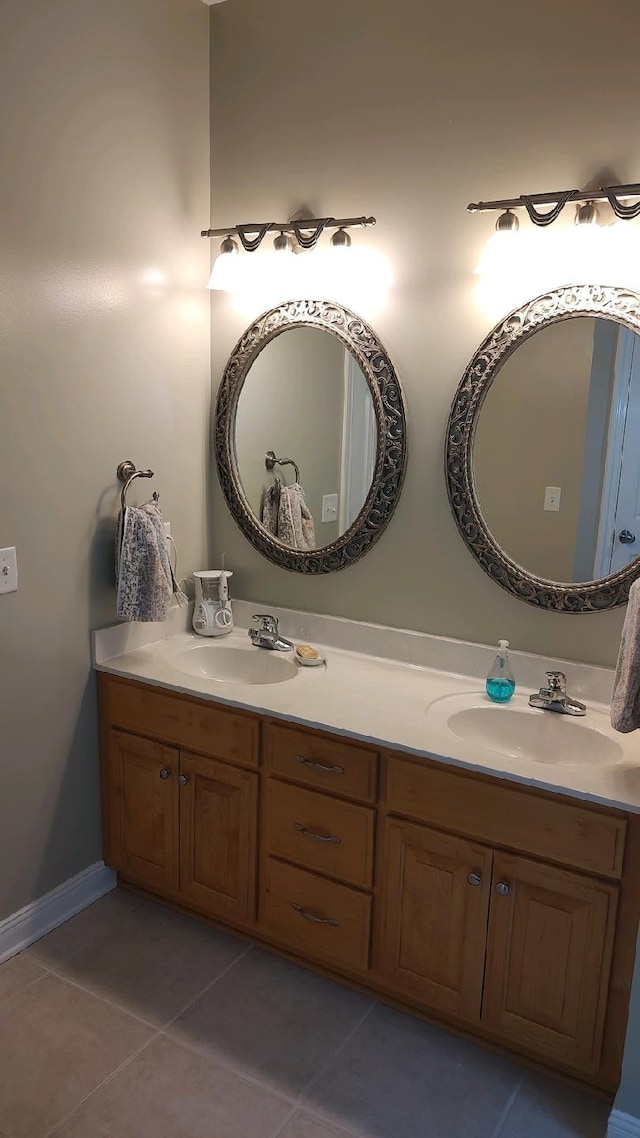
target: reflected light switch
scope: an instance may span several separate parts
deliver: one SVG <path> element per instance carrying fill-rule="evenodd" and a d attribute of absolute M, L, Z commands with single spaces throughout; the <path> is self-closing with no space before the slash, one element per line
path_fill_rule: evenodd
<path fill-rule="evenodd" d="M 544 507 L 544 511 L 559 512 L 560 508 L 561 491 L 561 487 L 546 486 L 545 490 Z"/>
<path fill-rule="evenodd" d="M 322 523 L 329 523 L 337 521 L 338 505 L 338 494 L 331 494 L 323 495 L 322 500 Z"/>
<path fill-rule="evenodd" d="M 18 587 L 18 577 L 16 551 L 15 547 L 0 549 L 0 593 L 7 593 L 17 591 Z"/>

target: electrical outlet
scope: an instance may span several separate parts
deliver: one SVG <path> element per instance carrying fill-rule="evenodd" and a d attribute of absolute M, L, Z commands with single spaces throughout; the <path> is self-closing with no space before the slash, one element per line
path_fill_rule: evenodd
<path fill-rule="evenodd" d="M 17 591 L 18 587 L 17 556 L 15 547 L 0 549 L 0 594 Z"/>
<path fill-rule="evenodd" d="M 338 494 L 331 494 L 323 495 L 322 500 L 322 523 L 331 523 L 337 521 L 338 505 Z"/>

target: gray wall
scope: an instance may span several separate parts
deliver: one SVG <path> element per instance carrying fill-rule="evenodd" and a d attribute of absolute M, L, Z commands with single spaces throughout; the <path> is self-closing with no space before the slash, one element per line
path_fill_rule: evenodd
<path fill-rule="evenodd" d="M 502 366 L 488 393 L 479 417 L 474 444 L 474 472 L 479 499 L 487 524 L 499 543 L 515 561 L 538 575 L 556 581 L 574 581 L 574 567 L 594 332 L 594 319 L 586 318 L 562 321 L 543 329 L 524 342 Z M 560 510 L 555 512 L 543 510 L 546 486 L 561 486 Z"/>
<path fill-rule="evenodd" d="M 305 203 L 319 215 L 375 215 L 379 222 L 370 239 L 392 260 L 396 278 L 387 307 L 373 321 L 404 382 L 409 408 L 409 470 L 399 507 L 381 541 L 362 561 L 342 573 L 311 579 L 274 567 L 252 550 L 231 519 L 214 478 L 213 547 L 234 571 L 234 594 L 281 604 L 489 642 L 506 635 L 517 648 L 610 665 L 617 653 L 624 610 L 585 616 L 540 612 L 503 592 L 480 569 L 465 548 L 451 518 L 442 475 L 444 430 L 452 397 L 467 362 L 494 321 L 474 302 L 477 280 L 472 271 L 492 227 L 492 218 L 466 214 L 468 201 L 585 183 L 608 165 L 622 182 L 638 177 L 637 118 L 628 92 L 636 82 L 640 9 L 635 0 L 623 0 L 603 18 L 600 2 L 542 0 L 525 26 L 501 0 L 478 5 L 430 5 L 421 0 L 399 0 L 398 4 L 324 0 L 320 18 L 316 6 L 293 0 L 235 0 L 212 8 L 212 223 L 285 217 Z M 223 295 L 213 297 L 213 362 L 215 386 L 245 322 Z M 594 75 L 603 82 L 599 98 L 593 101 Z M 380 607 L 380 581 L 392 582 Z"/>
<path fill-rule="evenodd" d="M 264 456 L 269 449 L 279 457 L 293 458 L 298 464 L 306 501 L 313 515 L 317 547 L 326 546 L 338 536 L 338 522 L 322 523 L 322 495 L 340 491 L 345 349 L 340 340 L 324 331 L 310 328 L 294 328 L 270 341 L 250 368 L 238 401 L 236 424 L 236 447 L 238 468 L 244 489 L 256 515 L 260 519 L 263 492 L 277 474 L 288 486 L 296 480 L 292 466 L 276 467 L 272 473 L 266 472 Z"/>
<path fill-rule="evenodd" d="M 205 484 L 209 401 L 209 306 L 204 289 L 210 253 L 198 234 L 209 218 L 208 9 L 197 0 L 55 0 L 3 0 L 0 45 L 0 428 L 0 546 L 17 545 L 20 591 L 0 598 L 0 771 L 0 920 L 101 857 L 95 682 L 90 670 L 90 628 L 114 621 L 113 532 L 118 502 L 114 468 L 124 457 L 154 469 L 165 515 L 173 523 L 182 573 L 203 566 L 207 515 Z M 147 276 L 149 268 L 166 273 L 164 285 Z M 148 483 L 132 501 L 149 494 Z"/>

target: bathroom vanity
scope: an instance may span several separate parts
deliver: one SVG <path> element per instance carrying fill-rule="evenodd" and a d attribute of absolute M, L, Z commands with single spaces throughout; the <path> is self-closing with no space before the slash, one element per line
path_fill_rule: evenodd
<path fill-rule="evenodd" d="M 578 796 L 579 771 L 565 792 L 532 785 L 529 769 L 488 772 L 486 750 L 473 767 L 473 744 L 460 742 L 459 765 L 425 715 L 423 698 L 413 725 L 400 730 L 407 684 L 435 693 L 434 706 L 476 682 L 413 667 L 397 674 L 384 662 L 361 656 L 361 676 L 351 662 L 353 727 L 350 732 L 341 709 L 339 730 L 332 724 L 330 706 L 338 707 L 345 653 L 330 653 L 328 669 L 308 669 L 289 683 L 241 687 L 179 676 L 151 649 L 99 663 L 105 861 L 119 871 L 120 881 L 193 911 L 414 1012 L 442 1020 L 612 1093 L 618 1086 L 640 907 L 640 814 L 633 802 L 628 810 Z M 381 733 L 376 671 L 390 697 L 386 733 Z M 408 745 L 410 729 L 421 733 L 423 753 Z M 563 780 L 562 766 L 550 764 L 543 778 Z M 539 723 L 566 718 L 539 712 Z M 368 716 L 372 728 L 367 739 L 361 728 Z M 446 761 L 433 756 L 438 746 Z"/>

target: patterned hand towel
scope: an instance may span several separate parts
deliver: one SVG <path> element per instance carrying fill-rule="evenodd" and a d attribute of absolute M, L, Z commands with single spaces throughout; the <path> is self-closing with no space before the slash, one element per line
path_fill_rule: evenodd
<path fill-rule="evenodd" d="M 628 605 L 623 628 L 620 650 L 617 664 L 611 708 L 611 722 L 614 729 L 624 734 L 640 728 L 640 578 L 631 585 Z"/>
<path fill-rule="evenodd" d="M 282 484 L 278 479 L 264 491 L 262 506 L 262 513 L 261 520 L 263 525 L 273 536 L 277 536 L 278 524 L 278 513 L 280 493 Z"/>
<path fill-rule="evenodd" d="M 119 515 L 116 546 L 117 615 L 120 620 L 148 622 L 165 621 L 172 594 L 175 590 L 179 600 L 184 596 L 176 584 L 170 563 L 162 513 L 156 502 L 149 502 L 139 507 L 128 507 Z"/>
<path fill-rule="evenodd" d="M 297 482 L 290 486 L 282 486 L 279 501 L 277 536 L 279 541 L 292 548 L 302 550 L 316 548 L 313 517 L 306 504 L 303 489 Z"/>

